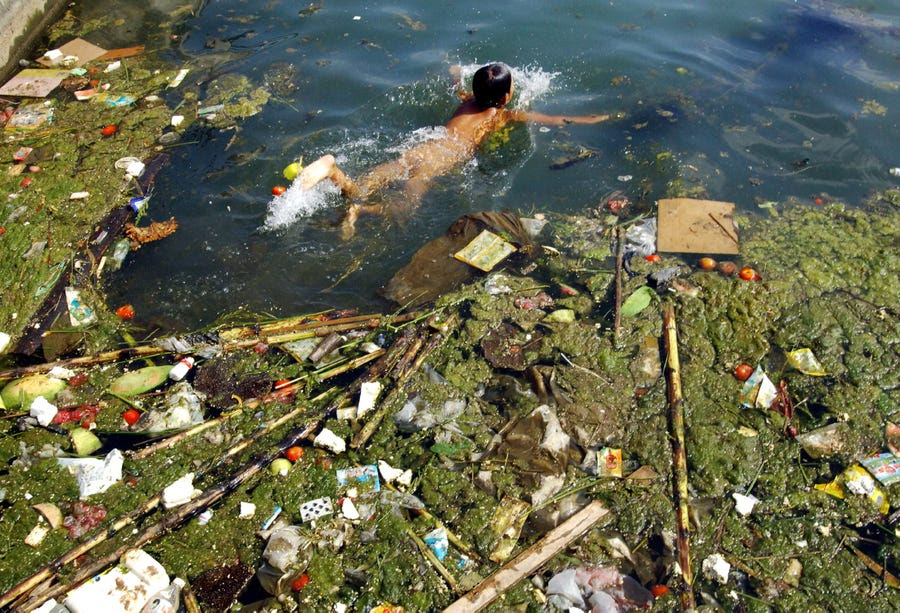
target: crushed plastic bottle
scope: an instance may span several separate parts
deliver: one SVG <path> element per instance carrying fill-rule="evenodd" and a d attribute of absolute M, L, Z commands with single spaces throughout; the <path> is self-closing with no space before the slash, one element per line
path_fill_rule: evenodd
<path fill-rule="evenodd" d="M 176 577 L 168 587 L 154 594 L 141 610 L 141 613 L 176 613 L 179 608 L 181 591 L 185 584 L 183 579 Z"/>

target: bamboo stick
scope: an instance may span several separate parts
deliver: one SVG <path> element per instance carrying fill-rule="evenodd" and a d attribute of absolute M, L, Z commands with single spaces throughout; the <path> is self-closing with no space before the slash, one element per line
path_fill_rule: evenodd
<path fill-rule="evenodd" d="M 260 342 L 275 344 L 319 336 L 324 336 L 333 331 L 337 332 L 365 328 L 375 328 L 387 317 L 375 314 L 312 322 L 313 323 L 298 325 L 296 329 L 272 327 L 263 327 L 259 328 L 273 333 L 258 334 L 250 338 L 241 338 L 232 342 L 225 343 L 222 347 L 225 351 L 253 346 Z M 20 367 L 0 372 L 0 382 L 29 375 L 49 372 L 54 367 L 76 368 L 92 366 L 107 363 L 155 356 L 170 353 L 167 349 L 151 345 L 146 345 L 115 350 L 46 363 Z M 393 322 L 405 322 L 421 315 L 419 311 L 395 316 Z"/>
<path fill-rule="evenodd" d="M 517 583 L 535 571 L 606 516 L 610 512 L 596 499 L 580 511 L 549 532 L 539 541 L 527 549 L 491 576 L 484 580 L 474 589 L 445 609 L 443 613 L 474 613 L 483 609 Z"/>
<path fill-rule="evenodd" d="M 671 302 L 666 302 L 663 307 L 663 318 L 667 359 L 666 370 L 668 386 L 667 393 L 669 406 L 673 459 L 674 492 L 676 497 L 677 541 L 678 559 L 682 574 L 682 584 L 681 602 L 683 611 L 695 610 L 695 602 L 693 590 L 693 575 L 690 556 L 690 525 L 687 462 L 686 458 L 683 403 L 674 306 Z"/>
<path fill-rule="evenodd" d="M 353 438 L 350 443 L 351 448 L 358 449 L 364 446 L 375 432 L 387 413 L 397 395 L 402 393 L 403 385 L 410 375 L 417 371 L 429 354 L 455 329 L 459 322 L 457 317 L 453 316 L 444 324 L 438 332 L 433 333 L 421 352 L 422 341 L 421 334 L 417 334 L 417 339 L 411 345 L 397 366 L 397 376 L 395 380 L 394 387 L 381 403 L 379 408 Z"/>
<path fill-rule="evenodd" d="M 361 321 L 381 316 L 380 314 L 358 315 L 354 312 L 337 311 L 343 315 L 336 317 L 327 317 L 332 311 L 295 316 L 277 320 L 262 324 L 237 327 L 218 331 L 218 337 L 223 341 L 230 341 L 252 336 L 264 336 L 294 330 L 310 328 L 326 325 L 336 321 L 350 322 L 354 320 Z"/>
<path fill-rule="evenodd" d="M 66 584 L 60 584 L 34 597 L 24 605 L 23 611 L 30 611 L 49 599 L 68 591 L 116 561 L 127 549 L 138 548 L 164 534 L 201 509 L 218 500 L 269 464 L 287 449 L 313 434 L 347 397 L 358 391 L 363 382 L 377 378 L 395 364 L 413 338 L 411 327 L 398 337 L 390 349 L 385 353 L 360 377 L 346 389 L 344 393 L 330 403 L 320 418 L 294 430 L 281 442 L 276 450 L 254 462 L 238 473 L 227 483 L 207 489 L 196 499 L 172 512 L 160 522 L 144 531 L 137 540 L 122 547 L 82 569 Z M 92 536 L 89 540 L 70 551 L 24 580 L 4 594 L 0 595 L 0 609 L 10 604 L 18 597 L 28 593 L 44 581 L 51 578 L 65 565 L 98 545 L 155 508 L 161 499 L 161 492 L 124 517 L 116 521 L 111 527 Z M 251 439 L 255 440 L 264 433 L 296 417 L 302 409 L 295 409 L 244 441 L 226 452 L 228 457 L 240 452 L 248 446 Z M 329 392 L 325 392 L 316 398 L 324 398 Z"/>
<path fill-rule="evenodd" d="M 139 358 L 143 358 L 171 352 L 163 348 L 151 346 L 142 346 L 140 347 L 132 347 L 68 359 L 16 368 L 0 372 L 0 381 L 8 380 L 25 376 L 49 372 L 53 368 L 58 366 L 67 368 L 91 366 L 106 363 Z"/>
<path fill-rule="evenodd" d="M 173 510 L 160 521 L 146 529 L 135 538 L 77 571 L 68 582 L 58 584 L 25 603 L 22 608 L 16 610 L 31 611 L 49 599 L 69 591 L 116 562 L 129 550 L 139 548 L 159 538 L 205 508 L 213 504 L 260 472 L 287 449 L 307 437 L 321 425 L 321 420 L 317 419 L 295 429 L 280 442 L 274 451 L 260 457 L 246 466 L 226 482 L 209 488 L 189 503 Z M 15 597 L 12 590 L 0 597 L 0 608 L 10 602 Z"/>
<path fill-rule="evenodd" d="M 622 275 L 624 259 L 624 244 L 623 227 L 617 224 L 615 233 L 616 239 L 615 278 L 614 327 L 614 337 L 618 341 L 621 325 L 621 310 L 623 298 L 623 284 Z"/>
<path fill-rule="evenodd" d="M 427 560 L 432 564 L 454 592 L 458 592 L 458 583 L 454 576 L 449 572 L 435 555 L 410 526 L 406 526 L 406 535 L 410 536 Z"/>

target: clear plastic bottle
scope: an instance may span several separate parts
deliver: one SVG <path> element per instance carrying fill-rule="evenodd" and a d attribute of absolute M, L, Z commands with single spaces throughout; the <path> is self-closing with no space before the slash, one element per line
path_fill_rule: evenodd
<path fill-rule="evenodd" d="M 141 613 L 176 613 L 179 608 L 181 591 L 185 584 L 183 579 L 176 577 L 168 587 L 154 594 L 141 610 Z"/>

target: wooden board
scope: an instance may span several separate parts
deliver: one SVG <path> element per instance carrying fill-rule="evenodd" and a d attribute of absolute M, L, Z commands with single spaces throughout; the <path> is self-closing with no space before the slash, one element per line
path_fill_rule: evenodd
<path fill-rule="evenodd" d="M 578 538 L 610 512 L 600 502 L 595 500 L 564 522 L 546 534 L 543 538 L 482 582 L 478 586 L 445 609 L 443 613 L 472 613 L 481 610 L 524 578 L 532 574 L 550 559 Z"/>

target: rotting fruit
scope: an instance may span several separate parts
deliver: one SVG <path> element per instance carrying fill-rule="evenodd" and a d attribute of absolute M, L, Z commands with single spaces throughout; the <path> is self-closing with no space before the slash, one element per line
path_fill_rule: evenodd
<path fill-rule="evenodd" d="M 710 257 L 704 257 L 699 259 L 699 264 L 700 268 L 706 270 L 712 270 L 716 268 L 717 264 L 716 260 Z"/>
<path fill-rule="evenodd" d="M 135 311 L 131 304 L 123 305 L 116 309 L 116 314 L 120 319 L 125 320 L 129 320 L 133 319 L 135 315 Z"/>
<path fill-rule="evenodd" d="M 124 421 L 130 426 L 134 425 L 140 418 L 140 412 L 135 409 L 126 409 L 122 414 Z"/>
<path fill-rule="evenodd" d="M 284 186 L 280 185 L 276 185 L 271 190 L 273 195 L 277 196 L 282 194 L 285 193 L 286 189 Z"/>
<path fill-rule="evenodd" d="M 304 589 L 308 583 L 309 583 L 310 579 L 307 573 L 303 573 L 292 581 L 291 586 L 292 591 L 298 592 Z"/>
<path fill-rule="evenodd" d="M 746 363 L 741 363 L 735 367 L 734 372 L 734 377 L 740 381 L 746 381 L 751 376 L 755 369 L 750 365 Z"/>
<path fill-rule="evenodd" d="M 748 281 L 761 279 L 760 275 L 753 268 L 749 267 L 743 267 L 739 272 L 739 277 L 744 280 Z"/>
<path fill-rule="evenodd" d="M 285 457 L 292 462 L 295 462 L 302 458 L 304 452 L 302 447 L 296 446 L 292 446 L 285 451 Z"/>

